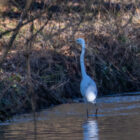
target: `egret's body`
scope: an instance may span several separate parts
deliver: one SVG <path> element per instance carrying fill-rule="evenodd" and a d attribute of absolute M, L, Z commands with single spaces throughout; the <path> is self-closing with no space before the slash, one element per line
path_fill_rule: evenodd
<path fill-rule="evenodd" d="M 80 90 L 86 104 L 88 102 L 95 104 L 96 105 L 97 89 L 96 83 L 95 83 L 93 79 L 89 78 L 91 77 L 87 75 L 85 68 L 84 61 L 85 47 L 85 43 L 84 39 L 80 38 L 75 41 L 82 46 L 82 51 L 80 57 L 80 64 L 81 68 L 82 78 L 80 85 Z M 87 116 L 88 114 L 88 108 L 87 110 Z M 97 114 L 97 108 L 96 110 L 96 116 Z"/>
<path fill-rule="evenodd" d="M 95 82 L 87 75 L 83 78 L 82 79 L 82 80 L 80 84 L 80 89 L 81 93 L 84 98 L 85 101 L 88 102 L 95 103 L 96 98 L 97 94 L 97 90 Z"/>

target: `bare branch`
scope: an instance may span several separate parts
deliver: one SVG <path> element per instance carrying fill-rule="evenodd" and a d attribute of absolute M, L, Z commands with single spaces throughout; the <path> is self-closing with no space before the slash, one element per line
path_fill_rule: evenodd
<path fill-rule="evenodd" d="M 4 60 L 8 53 L 8 52 L 11 48 L 17 35 L 18 34 L 23 22 L 23 20 L 27 13 L 27 9 L 29 8 L 29 5 L 27 4 L 25 9 L 24 9 L 22 13 L 19 21 L 16 28 L 15 29 L 15 30 L 12 35 L 7 46 L 6 47 L 3 51 L 3 53 L 0 59 L 0 66 L 2 64 Z"/>

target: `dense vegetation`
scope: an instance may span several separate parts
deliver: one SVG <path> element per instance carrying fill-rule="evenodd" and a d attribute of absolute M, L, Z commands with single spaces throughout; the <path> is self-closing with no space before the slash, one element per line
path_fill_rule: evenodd
<path fill-rule="evenodd" d="M 140 8 L 140 2 L 136 0 L 132 2 L 125 0 L 116 1 L 108 0 L 89 0 L 85 1 L 81 0 L 55 0 L 51 1 L 47 0 L 28 0 L 26 4 L 26 0 L 1 0 L 0 11 L 0 75 L 0 120 L 4 120 L 13 114 L 32 110 L 40 109 L 52 105 L 68 102 L 72 102 L 74 98 L 81 97 L 79 87 L 81 77 L 79 61 L 81 47 L 75 44 L 75 39 L 82 36 L 86 41 L 87 45 L 85 59 L 87 73 L 93 77 L 97 84 L 99 91 L 99 95 L 103 95 L 122 92 L 139 91 L 140 89 Z"/>

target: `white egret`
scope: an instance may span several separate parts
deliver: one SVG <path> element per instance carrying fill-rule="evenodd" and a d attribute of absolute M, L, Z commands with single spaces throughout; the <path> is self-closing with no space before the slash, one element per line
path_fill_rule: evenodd
<path fill-rule="evenodd" d="M 82 49 L 80 57 L 80 64 L 81 68 L 82 78 L 80 85 L 80 90 L 86 104 L 89 102 L 94 104 L 96 107 L 96 101 L 97 93 L 98 93 L 96 84 L 92 78 L 89 78 L 91 77 L 87 75 L 85 68 L 84 62 L 85 46 L 85 40 L 81 38 L 79 38 L 75 41 L 82 46 Z M 97 116 L 97 106 L 96 109 L 95 115 Z M 88 106 L 87 108 L 87 118 L 88 116 Z"/>

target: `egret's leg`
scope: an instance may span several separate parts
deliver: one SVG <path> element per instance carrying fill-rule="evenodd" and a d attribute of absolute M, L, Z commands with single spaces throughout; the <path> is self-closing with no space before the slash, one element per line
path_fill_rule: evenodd
<path fill-rule="evenodd" d="M 95 109 L 96 107 L 95 113 L 96 118 L 97 116 L 98 110 L 97 105 L 95 102 Z"/>
<path fill-rule="evenodd" d="M 88 103 L 86 101 L 86 111 L 87 117 L 88 119 L 88 113 L 89 115 L 88 110 Z"/>
<path fill-rule="evenodd" d="M 87 119 L 88 117 L 88 108 L 87 110 Z"/>

